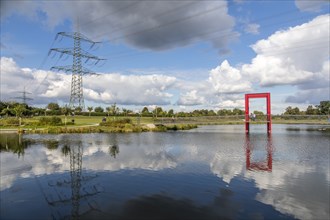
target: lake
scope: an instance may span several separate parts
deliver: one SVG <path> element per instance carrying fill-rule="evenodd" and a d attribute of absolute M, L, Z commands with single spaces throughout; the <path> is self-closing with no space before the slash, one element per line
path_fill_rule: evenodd
<path fill-rule="evenodd" d="M 54 135 L 24 134 L 0 134 L 1 154 L 1 219 L 180 219 L 318 219 L 329 219 L 329 190 L 330 186 L 329 149 L 330 133 L 316 130 L 326 125 L 273 125 L 272 135 L 267 135 L 265 125 L 252 125 L 250 135 L 245 135 L 243 124 L 242 125 L 204 126 L 188 131 L 132 133 L 65 134 Z"/>

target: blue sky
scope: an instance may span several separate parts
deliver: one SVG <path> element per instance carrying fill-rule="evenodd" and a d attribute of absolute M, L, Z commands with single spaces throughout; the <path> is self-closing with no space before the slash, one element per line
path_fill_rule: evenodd
<path fill-rule="evenodd" d="M 51 101 L 57 102 L 63 105 L 69 102 L 71 78 L 70 74 L 50 71 L 51 66 L 68 65 L 73 61 L 71 57 L 47 56 L 50 48 L 72 47 L 73 43 L 70 39 L 54 40 L 57 32 L 72 32 L 77 30 L 79 21 L 79 31 L 91 39 L 103 42 L 98 47 L 89 52 L 108 60 L 100 65 L 86 66 L 101 76 L 83 76 L 85 106 L 108 106 L 115 103 L 122 107 L 137 110 L 145 106 L 152 108 L 157 105 L 167 109 L 173 108 L 177 111 L 186 111 L 203 108 L 214 109 L 244 107 L 244 93 L 271 92 L 273 113 L 282 113 L 287 106 L 297 106 L 304 110 L 310 104 L 315 105 L 324 100 L 329 100 L 329 1 L 291 1 L 251 1 L 247 0 L 235 1 L 165 1 L 1 1 L 1 100 L 9 101 L 25 88 L 33 99 L 30 104 L 44 106 Z M 264 110 L 264 100 L 254 100 L 251 109 Z M 83 43 L 83 48 L 88 50 L 89 46 Z"/>

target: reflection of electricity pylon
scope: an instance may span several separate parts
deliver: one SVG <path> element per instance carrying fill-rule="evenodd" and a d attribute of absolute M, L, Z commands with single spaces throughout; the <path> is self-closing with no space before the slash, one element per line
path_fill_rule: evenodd
<path fill-rule="evenodd" d="M 82 147 L 80 142 L 77 147 L 70 147 L 70 170 L 71 178 L 72 198 L 72 208 L 71 215 L 73 219 L 78 219 L 79 213 L 80 194 L 81 182 L 82 162 Z"/>
<path fill-rule="evenodd" d="M 59 36 L 72 38 L 74 41 L 74 45 L 73 49 L 69 48 L 50 48 L 49 55 L 53 51 L 61 54 L 60 56 L 61 58 L 64 54 L 73 56 L 73 62 L 72 66 L 56 66 L 51 68 L 59 71 L 72 72 L 71 91 L 70 102 L 69 104 L 70 108 L 74 108 L 78 107 L 84 109 L 83 87 L 82 80 L 82 76 L 86 74 L 94 74 L 89 70 L 82 66 L 82 59 L 86 59 L 86 63 L 90 60 L 94 60 L 96 65 L 100 61 L 105 59 L 102 59 L 89 53 L 84 51 L 81 47 L 81 41 L 84 41 L 90 43 L 92 48 L 98 42 L 94 42 L 78 32 L 69 33 L 65 32 L 60 32 L 56 35 L 56 39 Z"/>
<path fill-rule="evenodd" d="M 96 175 L 82 175 L 82 164 L 83 144 L 81 141 L 65 140 L 61 150 L 64 156 L 69 156 L 70 168 L 70 173 L 61 174 L 60 178 L 56 175 L 50 175 L 42 180 L 44 184 L 41 183 L 42 190 L 47 201 L 50 206 L 52 213 L 52 219 L 78 219 L 87 212 L 93 209 L 97 209 L 97 205 L 94 203 L 88 200 L 88 197 L 96 195 L 104 190 L 101 186 L 93 184 L 88 184 L 89 181 L 96 177 Z"/>

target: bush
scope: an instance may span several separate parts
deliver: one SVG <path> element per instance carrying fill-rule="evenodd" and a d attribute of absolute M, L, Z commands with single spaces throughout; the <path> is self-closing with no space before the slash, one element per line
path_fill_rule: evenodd
<path fill-rule="evenodd" d="M 132 124 L 132 120 L 129 118 L 125 118 L 121 119 L 115 120 L 110 120 L 105 122 L 101 122 L 100 125 L 103 126 L 118 126 L 128 124 Z"/>
<path fill-rule="evenodd" d="M 0 121 L 0 125 L 7 126 L 18 126 L 19 124 L 19 119 L 17 118 L 4 118 L 6 119 L 1 119 Z"/>
<path fill-rule="evenodd" d="M 37 124 L 42 125 L 52 125 L 50 126 L 62 125 L 62 121 L 60 117 L 54 116 L 52 117 L 42 117 L 39 119 L 39 123 Z"/>

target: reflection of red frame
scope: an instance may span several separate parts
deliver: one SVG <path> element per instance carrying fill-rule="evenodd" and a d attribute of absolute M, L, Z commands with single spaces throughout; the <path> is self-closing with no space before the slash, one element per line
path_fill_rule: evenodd
<path fill-rule="evenodd" d="M 249 99 L 252 98 L 266 98 L 267 110 L 267 133 L 270 133 L 271 131 L 271 112 L 270 97 L 270 93 L 255 93 L 251 94 L 245 94 L 245 132 L 248 133 L 249 133 L 249 126 L 250 123 L 249 118 Z"/>
<path fill-rule="evenodd" d="M 265 161 L 257 162 L 251 162 L 251 154 L 253 150 L 253 146 L 251 144 L 250 139 L 248 135 L 246 135 L 246 147 L 245 145 L 246 151 L 246 169 L 249 170 L 253 170 L 266 171 L 271 172 L 272 170 L 272 150 L 273 152 L 272 146 L 272 142 L 271 135 L 268 135 L 267 146 L 267 158 Z"/>

